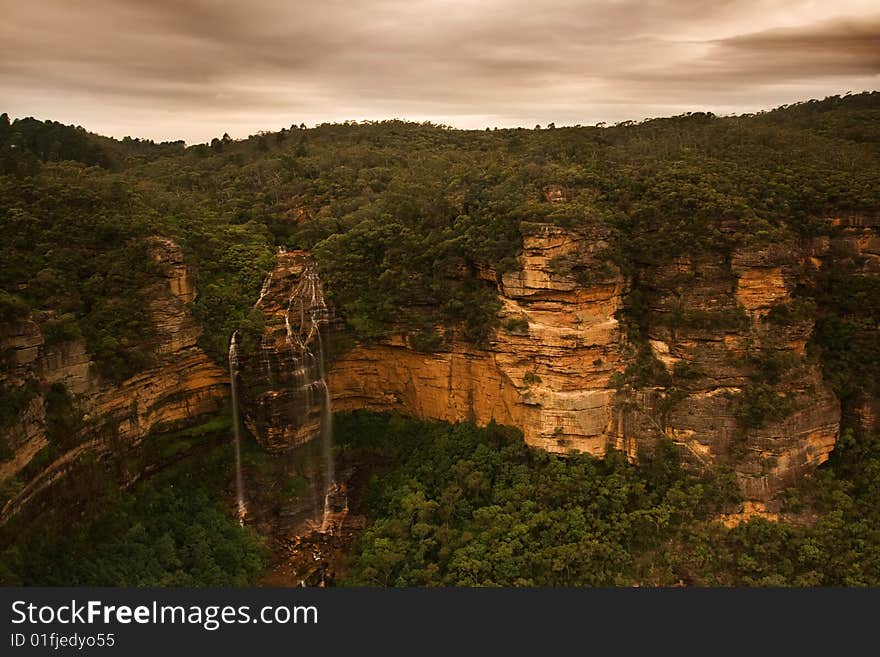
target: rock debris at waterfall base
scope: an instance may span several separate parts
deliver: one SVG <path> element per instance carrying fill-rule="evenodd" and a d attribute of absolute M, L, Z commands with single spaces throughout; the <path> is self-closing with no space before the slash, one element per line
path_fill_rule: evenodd
<path fill-rule="evenodd" d="M 281 536 L 274 539 L 272 547 L 280 561 L 260 580 L 259 585 L 273 587 L 331 586 L 340 580 L 345 572 L 345 563 L 353 541 L 367 525 L 367 517 L 360 515 L 346 515 L 340 527 L 338 524 L 329 531 L 320 531 L 318 525 L 300 535 Z"/>

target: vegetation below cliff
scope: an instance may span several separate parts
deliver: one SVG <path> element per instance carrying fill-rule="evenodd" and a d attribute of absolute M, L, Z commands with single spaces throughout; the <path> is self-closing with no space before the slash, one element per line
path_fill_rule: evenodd
<path fill-rule="evenodd" d="M 551 336 L 553 354 L 514 348 L 513 387 L 533 396 L 522 404 L 566 412 L 536 423 L 545 447 L 567 451 L 566 424 L 588 438 L 638 438 L 644 427 L 613 422 L 602 413 L 632 392 L 655 392 L 652 436 L 696 437 L 688 448 L 700 468 L 716 456 L 768 499 L 825 458 L 838 434 L 841 407 L 864 430 L 876 417 L 880 355 L 877 213 L 880 208 L 880 92 L 803 103 L 756 115 L 723 118 L 701 113 L 607 127 L 472 131 L 396 121 L 320 125 L 192 146 L 104 138 L 61 124 L 0 116 L 0 211 L 8 237 L 0 247 L 0 464 L 17 473 L 0 483 L 1 498 L 15 495 L 77 440 L 86 415 L 98 426 L 110 406 L 87 414 L 65 384 L 50 378 L 64 349 L 76 342 L 80 379 L 97 390 L 143 371 L 160 358 L 162 312 L 150 314 L 149 282 L 160 278 L 147 248 L 150 235 L 174 238 L 195 281 L 184 305 L 204 329 L 198 340 L 216 362 L 224 362 L 232 330 L 240 330 L 243 353 L 255 353 L 267 319 L 254 304 L 277 247 L 308 249 L 316 259 L 332 306 L 348 326 L 332 343 L 402 334 L 415 351 L 444 351 L 453 336 L 472 377 L 473 354 L 501 335 L 538 343 Z M 845 439 L 821 474 L 788 492 L 781 523 L 753 520 L 728 531 L 714 521 L 731 504 L 731 475 L 719 472 L 702 481 L 685 474 L 666 448 L 634 467 L 614 452 L 601 462 L 579 455 L 566 462 L 525 448 L 508 429 L 418 424 L 358 416 L 341 420 L 348 455 L 386 464 L 387 479 L 375 485 L 367 509 L 374 520 L 355 559 L 350 582 L 392 584 L 877 583 L 876 441 Z M 88 504 L 80 523 L 65 535 L 61 517 L 47 516 L 41 529 L 6 535 L 5 580 L 26 582 L 143 583 L 241 583 L 255 580 L 260 550 L 223 515 L 224 458 L 219 452 L 202 462 L 184 460 L 136 485 L 132 496 L 110 494 L 111 480 L 71 477 L 64 494 Z M 542 227 L 578 246 L 528 272 L 554 284 L 565 275 L 585 286 L 613 277 L 615 297 L 603 311 L 585 306 L 570 318 L 549 312 L 544 287 L 532 316 L 518 299 L 497 334 L 503 291 L 529 234 Z M 150 411 L 120 394 L 107 452 L 127 451 L 115 432 L 122 422 L 135 425 Z M 596 380 L 576 383 L 578 393 L 607 393 L 605 407 L 587 394 L 575 400 L 563 378 L 552 379 L 551 360 L 568 374 L 592 362 Z M 168 443 L 148 437 L 143 450 L 190 448 L 180 435 Z M 475 417 L 472 395 L 440 418 Z M 560 352 L 570 346 L 596 351 L 561 363 Z M 453 355 L 437 398 L 453 389 Z M 400 410 L 401 399 L 383 388 L 376 397 Z M 303 473 L 287 474 L 286 486 L 295 498 Z M 83 472 L 91 473 L 93 453 L 84 445 Z M 289 308 L 291 290 L 283 290 L 274 306 Z M 547 396 L 562 391 L 561 405 L 551 408 Z M 140 460 L 120 474 L 139 477 Z M 188 416 L 189 400 L 171 395 Z M 226 379 L 216 375 L 206 383 L 221 388 Z M 201 545 L 198 565 L 188 545 Z"/>
<path fill-rule="evenodd" d="M 229 416 L 222 416 L 197 427 L 151 437 L 141 463 L 127 463 L 119 459 L 111 460 L 112 467 L 96 462 L 85 462 L 61 490 L 56 490 L 51 506 L 36 518 L 18 517 L 0 527 L 0 585 L 101 586 L 246 586 L 254 583 L 263 570 L 266 553 L 258 537 L 248 528 L 240 527 L 230 510 L 229 492 L 235 457 L 229 442 Z M 143 470 L 144 463 L 165 463 L 164 469 L 141 480 L 129 489 L 119 490 L 117 468 Z"/>
<path fill-rule="evenodd" d="M 359 412 L 335 417 L 340 461 L 367 474 L 367 488 L 349 491 L 353 513 L 367 513 L 371 522 L 354 546 L 343 585 L 414 586 L 459 585 L 471 586 L 746 585 L 752 586 L 879 585 L 880 577 L 880 440 L 843 438 L 828 463 L 798 488 L 788 490 L 779 522 L 756 516 L 728 529 L 723 514 L 739 507 L 735 484 L 724 470 L 699 479 L 683 471 L 671 446 L 635 467 L 616 451 L 601 460 L 584 455 L 563 459 L 525 446 L 516 429 L 495 425 L 480 429 L 470 424 L 423 423 L 400 417 Z M 5 585 L 239 586 L 255 583 L 270 562 L 265 543 L 271 523 L 240 527 L 231 513 L 233 458 L 228 439 L 228 416 L 220 416 L 196 428 L 153 436 L 149 459 L 169 461 L 165 468 L 121 492 L 112 471 L 97 462 L 81 464 L 76 485 L 59 492 L 61 500 L 35 518 L 16 517 L 0 530 L 0 582 Z M 252 483 L 251 514 L 266 517 L 273 508 L 311 497 L 304 479 L 288 464 L 289 481 L 268 485 Z M 248 441 L 245 446 L 246 475 L 253 483 L 278 464 Z"/>
<path fill-rule="evenodd" d="M 847 434 L 829 463 L 799 488 L 788 491 L 782 520 L 774 523 L 758 516 L 729 529 L 720 522 L 722 512 L 735 508 L 736 488 L 723 471 L 699 480 L 680 469 L 673 449 L 659 450 L 652 460 L 631 466 L 619 452 L 600 460 L 584 455 L 561 459 L 524 446 L 516 431 L 495 425 L 480 429 L 468 424 L 425 424 L 397 417 L 357 413 L 337 418 L 338 439 L 349 458 L 377 460 L 385 465 L 372 476 L 365 509 L 373 520 L 357 546 L 346 585 L 411 586 L 454 585 L 473 586 L 748 585 L 771 586 L 846 585 L 877 586 L 880 579 L 880 440 L 855 441 Z"/>

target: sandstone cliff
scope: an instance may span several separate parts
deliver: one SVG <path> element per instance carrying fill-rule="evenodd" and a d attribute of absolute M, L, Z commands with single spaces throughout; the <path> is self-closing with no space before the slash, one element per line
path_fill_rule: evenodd
<path fill-rule="evenodd" d="M 239 363 L 239 378 L 242 383 L 240 397 L 244 424 L 261 445 L 269 451 L 277 451 L 307 442 L 320 433 L 322 412 L 326 403 L 326 382 L 321 331 L 330 321 L 315 261 L 305 251 L 281 251 L 275 267 L 265 282 L 255 305 L 264 312 L 265 326 L 261 342 Z"/>
<path fill-rule="evenodd" d="M 497 284 L 502 305 L 500 325 L 487 349 L 478 349 L 453 339 L 450 350 L 429 354 L 411 351 L 400 338 L 378 345 L 359 345 L 333 362 L 330 379 L 336 409 L 366 408 L 411 414 L 419 417 L 455 421 L 464 419 L 484 424 L 492 420 L 522 428 L 527 443 L 559 453 L 573 449 L 601 455 L 616 434 L 613 387 L 609 383 L 610 376 L 624 367 L 622 337 L 617 317 L 626 283 L 617 270 L 609 270 L 589 287 L 578 284 L 573 278 L 554 274 L 553 261 L 578 252 L 589 260 L 606 246 L 600 235 L 574 235 L 553 225 L 526 225 L 521 270 L 503 274 Z M 484 273 L 490 281 L 497 278 L 492 271 Z"/>
<path fill-rule="evenodd" d="M 202 332 L 186 307 L 195 297 L 196 292 L 179 247 L 172 241 L 162 238 L 152 238 L 148 249 L 161 272 L 146 292 L 158 337 L 152 348 L 155 354 L 155 365 L 118 385 L 101 379 L 81 340 L 49 346 L 45 342 L 38 317 L 3 327 L 0 344 L 13 365 L 2 374 L 6 386 L 31 386 L 35 393 L 16 424 L 3 430 L 5 439 L 13 453 L 10 459 L 0 462 L 0 481 L 7 485 L 17 480 L 17 490 L 2 510 L 4 519 L 13 513 L 34 495 L 66 472 L 77 459 L 85 453 L 100 454 L 119 447 L 136 445 L 155 427 L 187 420 L 202 414 L 215 412 L 223 405 L 228 393 L 228 377 L 195 343 Z M 72 414 L 83 417 L 71 435 L 52 436 L 47 430 L 46 400 L 50 390 L 61 390 L 71 403 Z"/>
<path fill-rule="evenodd" d="M 365 409 L 403 413 L 426 419 L 504 423 L 520 427 L 528 444 L 562 454 L 574 450 L 600 455 L 614 447 L 635 458 L 665 435 L 680 446 L 684 459 L 699 470 L 721 461 L 732 466 L 747 499 L 766 500 L 827 458 L 840 431 L 840 403 L 822 380 L 819 365 L 805 350 L 814 323 L 808 316 L 778 321 L 779 310 L 792 306 L 795 287 L 807 284 L 823 262 L 815 244 L 795 238 L 760 249 L 744 249 L 727 258 L 703 256 L 643 267 L 638 282 L 648 293 L 647 322 L 637 340 L 622 322 L 624 299 L 632 283 L 604 258 L 605 236 L 594 231 L 573 232 L 551 225 L 525 223 L 520 270 L 499 275 L 486 268 L 479 275 L 496 288 L 502 303 L 500 326 L 486 348 L 476 348 L 447 334 L 446 347 L 430 354 L 414 350 L 403 335 L 379 342 L 357 344 L 333 359 L 328 376 L 335 410 Z M 248 385 L 252 391 L 245 409 L 249 429 L 272 450 L 298 444 L 313 437 L 319 410 L 299 398 L 291 399 L 290 382 L 300 367 L 283 328 L 294 289 L 310 265 L 308 253 L 290 252 L 281 255 L 260 303 L 268 326 L 258 358 L 251 356 Z M 645 348 L 656 371 L 636 386 L 632 375 L 644 366 Z"/>
<path fill-rule="evenodd" d="M 858 278 L 880 276 L 880 215 L 848 215 L 833 219 L 833 224 L 839 232 L 831 238 L 815 239 L 814 248 L 814 261 L 820 266 L 835 266 Z M 862 391 L 845 400 L 843 411 L 847 425 L 865 433 L 880 435 L 880 396 L 874 393 Z M 876 372 L 870 387 L 877 389 Z"/>
<path fill-rule="evenodd" d="M 652 290 L 647 331 L 652 353 L 665 367 L 670 379 L 663 385 L 642 392 L 624 419 L 624 434 L 638 436 L 665 434 L 683 447 L 685 458 L 698 468 L 720 460 L 733 466 L 743 494 L 750 499 L 765 500 L 828 458 L 839 431 L 840 409 L 838 400 L 823 382 L 818 361 L 807 356 L 806 347 L 814 324 L 810 317 L 781 322 L 775 319 L 773 310 L 790 306 L 794 288 L 809 278 L 812 265 L 809 247 L 792 238 L 785 243 L 735 252 L 729 260 L 720 256 L 682 259 L 671 265 L 649 268 L 644 273 Z"/>

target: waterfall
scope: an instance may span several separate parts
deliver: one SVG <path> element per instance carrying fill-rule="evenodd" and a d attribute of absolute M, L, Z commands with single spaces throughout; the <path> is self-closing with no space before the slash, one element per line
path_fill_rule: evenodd
<path fill-rule="evenodd" d="M 235 331 L 231 337 L 229 351 L 229 369 L 233 418 L 236 488 L 237 512 L 239 523 L 243 525 L 247 513 L 247 509 L 245 501 L 241 461 L 241 446 L 240 423 L 237 388 L 237 378 L 239 366 L 238 349 L 238 331 Z"/>
<path fill-rule="evenodd" d="M 272 386 L 272 374 L 271 359 L 270 355 L 274 348 L 274 345 L 270 336 L 264 335 L 261 341 L 260 350 L 262 354 L 262 360 L 265 372 L 266 381 L 267 385 Z M 273 280 L 273 272 L 270 271 L 264 280 L 260 291 L 258 299 L 254 304 L 254 308 L 259 308 L 269 291 Z"/>
<path fill-rule="evenodd" d="M 300 394 L 302 416 L 306 424 L 312 409 L 313 391 L 320 396 L 320 433 L 324 486 L 324 501 L 322 528 L 326 530 L 332 495 L 337 489 L 333 451 L 332 402 L 326 374 L 321 328 L 329 322 L 329 314 L 316 266 L 311 263 L 305 270 L 298 283 L 289 296 L 285 322 L 286 335 L 294 363 L 295 384 Z"/>
<path fill-rule="evenodd" d="M 273 276 L 271 271 L 264 280 L 259 295 L 258 299 L 254 305 L 255 308 L 259 306 L 262 302 L 268 292 L 271 285 Z"/>

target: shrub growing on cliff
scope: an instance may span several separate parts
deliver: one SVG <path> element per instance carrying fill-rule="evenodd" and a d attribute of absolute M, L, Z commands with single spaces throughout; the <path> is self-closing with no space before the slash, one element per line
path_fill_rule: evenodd
<path fill-rule="evenodd" d="M 744 387 L 741 392 L 733 396 L 731 403 L 733 413 L 743 428 L 748 429 L 757 429 L 769 422 L 777 421 L 785 418 L 792 410 L 792 401 L 784 395 L 780 395 L 774 385 L 761 382 L 756 382 Z"/>

